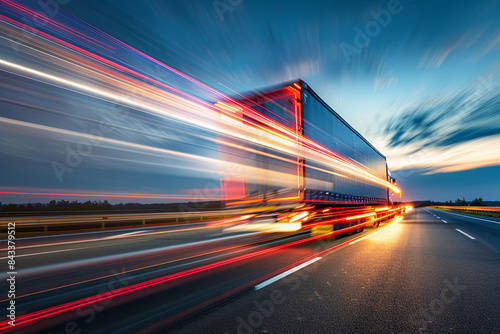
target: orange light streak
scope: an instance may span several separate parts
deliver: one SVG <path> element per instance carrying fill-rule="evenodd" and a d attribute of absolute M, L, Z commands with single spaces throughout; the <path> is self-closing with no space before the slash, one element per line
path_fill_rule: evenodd
<path fill-rule="evenodd" d="M 355 216 L 347 217 L 345 220 L 347 221 L 354 220 L 367 217 L 375 216 L 377 214 L 373 212 L 374 213 L 369 213 Z"/>

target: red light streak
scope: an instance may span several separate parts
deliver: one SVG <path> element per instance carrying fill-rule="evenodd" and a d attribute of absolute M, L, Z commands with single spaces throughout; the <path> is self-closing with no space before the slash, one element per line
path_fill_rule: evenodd
<path fill-rule="evenodd" d="M 112 47 L 105 44 L 89 36 L 85 35 L 80 32 L 68 27 L 61 24 L 53 20 L 34 11 L 20 5 L 16 4 L 9 0 L 0 0 L 10 6 L 18 9 L 19 11 L 24 12 L 43 21 L 61 29 L 68 32 L 73 35 L 81 38 L 99 47 L 107 49 L 112 48 Z"/>
<path fill-rule="evenodd" d="M 90 297 L 81 299 L 27 314 L 16 316 L 16 325 L 19 326 L 27 324 L 37 320 L 42 319 L 100 301 L 113 298 L 136 291 L 161 284 L 177 279 L 216 268 L 276 251 L 288 247 L 326 238 L 332 235 L 346 232 L 343 230 L 339 230 L 327 234 L 294 241 L 286 244 L 280 245 L 221 261 L 176 273 L 125 287 L 110 291 L 104 294 L 95 295 Z M 9 318 L 7 320 L 0 322 L 0 330 L 11 328 L 9 324 Z"/>
<path fill-rule="evenodd" d="M 194 100 L 198 103 L 210 108 L 213 109 L 213 105 L 200 99 L 198 99 L 190 95 L 165 84 L 140 73 L 111 61 L 107 59 L 85 50 L 62 40 L 41 31 L 19 22 L 0 14 L 0 18 L 1 18 L 13 24 L 32 31 L 33 32 L 56 42 L 72 50 L 76 51 L 85 55 L 89 57 L 94 60 L 97 60 L 110 66 L 129 73 L 139 77 L 143 79 L 161 86 L 169 90 Z"/>

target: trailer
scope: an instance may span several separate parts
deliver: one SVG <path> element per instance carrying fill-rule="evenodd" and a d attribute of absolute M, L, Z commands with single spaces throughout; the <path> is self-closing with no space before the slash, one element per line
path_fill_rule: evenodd
<path fill-rule="evenodd" d="M 221 160 L 245 166 L 245 172 L 235 175 L 221 175 L 221 188 L 222 200 L 228 205 L 281 202 L 306 203 L 317 207 L 355 205 L 392 205 L 391 195 L 398 190 L 388 169 L 385 156 L 381 153 L 326 103 L 301 79 L 271 88 L 243 94 L 232 100 L 221 103 L 221 117 L 228 117 L 254 129 L 254 138 L 249 138 L 244 150 L 240 147 L 221 150 Z"/>

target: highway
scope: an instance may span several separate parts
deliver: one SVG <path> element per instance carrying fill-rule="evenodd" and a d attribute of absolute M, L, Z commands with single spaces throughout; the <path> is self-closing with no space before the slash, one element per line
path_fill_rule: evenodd
<path fill-rule="evenodd" d="M 500 333 L 500 280 L 500 219 L 421 208 L 382 223 L 379 228 L 365 228 L 364 232 L 338 239 L 313 236 L 306 232 L 271 234 L 248 232 L 224 233 L 225 226 L 197 223 L 76 233 L 18 239 L 16 292 L 17 320 L 16 332 L 67 333 L 233 333 L 391 333 L 447 332 L 454 333 Z M 3 298 L 0 305 L 5 311 L 8 298 Z"/>

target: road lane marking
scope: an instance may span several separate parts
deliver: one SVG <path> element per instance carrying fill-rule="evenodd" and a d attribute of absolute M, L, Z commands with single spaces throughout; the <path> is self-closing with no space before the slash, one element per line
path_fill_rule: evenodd
<path fill-rule="evenodd" d="M 456 229 L 457 231 L 468 237 L 469 237 L 469 238 L 474 240 L 475 238 L 464 232 L 459 229 Z"/>
<path fill-rule="evenodd" d="M 262 282 L 255 286 L 255 290 L 259 290 L 283 278 L 306 267 L 315 262 L 323 258 L 321 257 L 316 257 L 295 267 L 288 270 L 282 273 L 267 280 Z"/>
<path fill-rule="evenodd" d="M 445 223 L 448 223 L 444 220 L 441 220 Z"/>
<path fill-rule="evenodd" d="M 486 219 L 479 218 L 471 216 L 464 215 L 448 212 L 445 213 L 450 214 L 464 217 L 468 218 L 472 218 L 473 219 L 485 221 L 497 224 L 500 224 L 500 222 Z"/>
<path fill-rule="evenodd" d="M 134 276 L 135 279 L 152 273 L 157 273 L 165 270 L 210 260 L 223 256 L 225 256 L 242 252 L 242 249 L 230 252 L 226 251 L 240 247 L 237 245 L 222 250 L 226 253 L 207 258 L 169 267 L 165 269 L 155 270 L 154 271 L 141 274 L 138 274 Z M 60 285 L 56 287 L 47 289 L 42 291 L 38 291 L 19 296 L 16 298 L 21 298 L 41 293 L 55 290 L 65 288 L 71 286 L 79 285 L 85 283 L 99 280 L 116 275 L 115 273 L 111 273 L 113 274 L 93 278 L 64 285 Z M 196 255 L 157 263 L 150 265 L 136 268 L 120 272 L 122 274 L 126 274 L 164 265 L 167 264 L 183 261 L 198 257 L 197 253 Z M 46 267 L 39 267 L 32 270 L 23 270 L 23 274 L 31 275 L 36 273 L 38 269 L 48 268 Z M 222 251 L 218 248 L 217 250 L 202 254 L 204 255 L 208 255 L 220 252 Z M 41 277 L 36 277 L 28 280 L 43 278 L 47 276 L 43 276 Z M 4 302 L 9 299 L 0 300 L 0 303 Z M 258 248 L 258 245 L 250 248 L 251 249 Z M 28 304 L 34 303 L 34 301 L 26 303 Z M 105 283 L 96 286 L 105 285 Z M 24 302 L 23 305 L 27 305 Z M 60 273 L 55 274 L 59 275 Z"/>
<path fill-rule="evenodd" d="M 396 224 L 404 218 L 402 217 L 397 217 L 400 219 L 398 219 L 389 225 L 375 232 L 368 235 L 367 235 L 355 240 L 355 241 L 349 243 L 349 245 L 352 245 L 364 239 L 374 235 Z"/>

